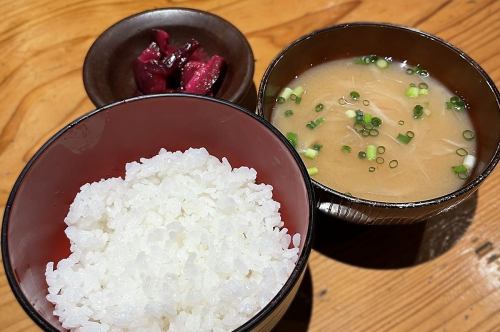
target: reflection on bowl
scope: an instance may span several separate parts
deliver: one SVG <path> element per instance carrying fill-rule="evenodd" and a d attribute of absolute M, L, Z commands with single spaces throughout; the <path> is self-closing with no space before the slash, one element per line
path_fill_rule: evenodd
<path fill-rule="evenodd" d="M 124 163 L 155 155 L 162 147 L 172 151 L 185 150 L 191 147 L 206 147 L 211 154 L 220 158 L 226 156 L 234 167 L 246 166 L 255 168 L 258 173 L 257 182 L 273 185 L 273 198 L 281 203 L 280 213 L 290 233 L 302 233 L 298 262 L 285 284 L 273 300 L 238 330 L 270 330 L 284 313 L 294 296 L 303 277 L 311 247 L 313 212 L 313 191 L 304 166 L 296 152 L 281 134 L 261 118 L 229 103 L 211 98 L 184 94 L 168 94 L 133 98 L 99 109 L 72 122 L 50 139 L 29 162 L 17 180 L 6 205 L 2 229 L 2 255 L 7 277 L 15 296 L 32 319 L 45 330 L 52 331 L 62 330 L 51 303 L 46 300 L 47 286 L 44 275 L 47 262 L 52 261 L 58 262 L 69 254 L 69 242 L 64 233 L 66 226 L 64 222 L 69 206 L 82 184 L 112 177 L 123 176 Z"/>
<path fill-rule="evenodd" d="M 197 39 L 209 55 L 219 54 L 227 61 L 223 77 L 214 97 L 241 104 L 253 86 L 254 60 L 251 48 L 244 35 L 233 25 L 220 17 L 210 13 L 193 9 L 177 8 L 165 8 L 143 12 L 126 18 L 114 24 L 98 37 L 89 50 L 85 59 L 83 70 L 83 78 L 86 91 L 93 103 L 98 107 L 138 95 L 137 86 L 135 80 L 132 66 L 133 62 L 152 40 L 152 29 L 163 29 L 168 32 L 174 45 L 186 42 L 192 38 Z"/>
<path fill-rule="evenodd" d="M 313 66 L 332 60 L 374 54 L 392 55 L 395 59 L 405 60 L 414 64 L 420 63 L 437 79 L 452 91 L 466 99 L 470 109 L 470 117 L 476 133 L 478 161 L 469 178 L 463 187 L 446 195 L 437 198 L 408 203 L 390 203 L 373 201 L 349 196 L 314 180 L 318 208 L 322 211 L 336 217 L 359 223 L 370 224 L 409 223 L 428 218 L 456 205 L 471 195 L 495 167 L 500 157 L 500 95 L 493 82 L 479 65 L 461 51 L 441 39 L 420 31 L 395 25 L 372 23 L 352 23 L 339 25 L 315 32 L 300 38 L 283 50 L 271 63 L 265 73 L 259 89 L 258 102 L 258 114 L 269 120 L 279 93 L 297 76 Z"/>

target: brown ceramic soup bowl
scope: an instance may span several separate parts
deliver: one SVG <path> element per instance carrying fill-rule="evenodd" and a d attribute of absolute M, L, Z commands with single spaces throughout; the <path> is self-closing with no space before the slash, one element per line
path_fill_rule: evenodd
<path fill-rule="evenodd" d="M 204 147 L 213 155 L 219 158 L 226 157 L 233 167 L 247 166 L 257 169 L 257 181 L 273 185 L 273 198 L 281 203 L 280 211 L 286 226 L 292 234 L 298 232 L 302 235 L 298 262 L 290 276 L 278 294 L 259 312 L 237 331 L 270 331 L 286 311 L 297 291 L 305 271 L 312 244 L 314 205 L 312 186 L 300 157 L 286 139 L 273 127 L 261 118 L 230 103 L 206 97 L 183 94 L 173 94 L 138 97 L 107 106 L 90 113 L 70 123 L 46 142 L 28 163 L 17 180 L 9 197 L 4 213 L 1 237 L 2 256 L 7 278 L 18 301 L 31 318 L 45 331 L 64 331 L 57 317 L 53 315 L 54 306 L 45 298 L 48 292 L 44 274 L 46 265 L 50 261 L 58 262 L 69 255 L 69 241 L 64 233 L 66 226 L 64 219 L 75 196 L 83 184 L 111 177 L 123 176 L 125 163 L 156 155 L 162 146 L 170 151 L 185 150 L 191 147 Z"/>
<path fill-rule="evenodd" d="M 267 69 L 260 85 L 258 99 L 258 114 L 270 121 L 277 96 L 296 76 L 314 66 L 331 60 L 373 54 L 392 57 L 396 60 L 422 65 L 436 78 L 466 102 L 476 135 L 478 148 L 476 165 L 469 178 L 460 189 L 443 196 L 421 201 L 400 203 L 379 202 L 348 196 L 313 179 L 318 208 L 329 215 L 357 223 L 372 224 L 411 223 L 431 217 L 449 209 L 469 197 L 492 171 L 500 158 L 500 94 L 493 81 L 477 63 L 459 49 L 436 37 L 418 30 L 394 25 L 374 23 L 348 23 L 334 26 L 303 36 L 284 49 L 272 62 Z"/>

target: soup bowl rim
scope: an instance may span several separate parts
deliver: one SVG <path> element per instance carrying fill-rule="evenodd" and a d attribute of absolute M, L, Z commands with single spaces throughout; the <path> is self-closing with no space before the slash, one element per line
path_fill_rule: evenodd
<path fill-rule="evenodd" d="M 500 94 L 494 82 L 480 65 L 463 51 L 443 39 L 419 29 L 396 24 L 379 22 L 367 22 L 361 21 L 333 25 L 322 29 L 315 30 L 296 39 L 283 49 L 279 53 L 271 62 L 266 69 L 259 86 L 256 113 L 260 116 L 264 118 L 263 107 L 264 109 L 264 93 L 268 85 L 269 78 L 277 64 L 285 57 L 290 50 L 306 41 L 314 38 L 318 35 L 336 30 L 340 30 L 347 29 L 351 27 L 365 27 L 391 29 L 403 31 L 419 35 L 422 38 L 428 39 L 439 44 L 462 58 L 474 68 L 484 80 L 495 97 L 497 109 L 500 113 Z M 500 159 L 500 142 L 499 142 L 493 155 L 488 164 L 483 171 L 471 181 L 464 186 L 456 190 L 441 196 L 422 200 L 406 202 L 392 202 L 378 201 L 352 196 L 346 194 L 335 190 L 311 178 L 311 180 L 315 186 L 330 194 L 338 196 L 351 203 L 366 205 L 375 208 L 418 208 L 446 202 L 456 198 L 476 189 L 479 184 L 493 171 Z M 319 206 L 321 202 L 319 200 L 316 205 Z"/>
<path fill-rule="evenodd" d="M 207 96 L 187 93 L 166 93 L 138 96 L 126 99 L 96 108 L 92 111 L 82 115 L 67 124 L 48 139 L 36 152 L 30 159 L 19 174 L 13 185 L 5 207 L 2 222 L 0 241 L 4 271 L 13 294 L 23 309 L 36 324 L 46 331 L 59 331 L 36 310 L 23 292 L 11 262 L 9 249 L 8 230 L 11 218 L 10 214 L 18 192 L 27 174 L 46 149 L 55 142 L 74 126 L 97 114 L 105 112 L 120 105 L 142 100 L 159 98 L 174 99 L 179 97 L 189 99 L 198 99 L 227 106 L 256 120 L 258 125 L 262 125 L 273 133 L 276 138 L 284 145 L 293 158 L 301 174 L 307 196 L 308 214 L 309 214 L 306 234 L 300 235 L 304 242 L 302 249 L 292 271 L 281 288 L 270 301 L 253 316 L 234 331 L 239 332 L 251 330 L 267 319 L 283 302 L 291 293 L 307 267 L 308 260 L 312 249 L 315 214 L 314 191 L 306 169 L 299 155 L 287 139 L 273 126 L 263 118 L 232 102 Z"/>

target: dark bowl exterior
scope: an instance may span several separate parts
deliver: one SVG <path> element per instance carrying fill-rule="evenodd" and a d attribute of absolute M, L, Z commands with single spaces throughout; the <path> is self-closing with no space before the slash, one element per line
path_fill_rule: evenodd
<path fill-rule="evenodd" d="M 206 147 L 211 154 L 221 158 L 225 155 L 233 167 L 246 166 L 255 168 L 258 173 L 257 181 L 273 185 L 273 198 L 281 203 L 280 212 L 290 233 L 298 232 L 302 234 L 299 259 L 290 277 L 274 299 L 250 320 L 240 327 L 238 331 L 260 330 L 269 331 L 283 315 L 296 293 L 305 270 L 312 245 L 313 219 L 315 213 L 313 188 L 300 157 L 286 139 L 274 127 L 258 116 L 230 103 L 207 97 L 183 94 L 171 94 L 139 97 L 107 106 L 90 113 L 72 122 L 46 142 L 25 167 L 18 178 L 9 197 L 4 213 L 1 237 L 2 258 L 7 278 L 15 296 L 28 315 L 45 331 L 64 331 L 53 313 L 53 305 L 46 300 L 47 288 L 44 274 L 47 261 L 57 262 L 69 254 L 69 241 L 64 234 L 65 224 L 63 220 L 76 194 L 84 183 L 97 181 L 103 178 L 123 176 L 125 163 L 154 155 L 163 147 L 169 150 L 184 150 L 190 147 Z"/>
<path fill-rule="evenodd" d="M 192 38 L 197 39 L 209 55 L 217 54 L 223 56 L 226 61 L 224 76 L 215 94 L 216 98 L 230 101 L 242 105 L 246 102 L 245 98 L 253 87 L 254 59 L 252 50 L 246 38 L 234 25 L 222 18 L 213 14 L 195 9 L 181 8 L 165 8 L 142 12 L 126 18 L 112 25 L 97 38 L 86 55 L 83 68 L 83 76 L 84 86 L 90 99 L 98 107 L 136 96 L 138 92 L 132 68 L 133 61 L 149 44 L 153 39 L 152 29 L 157 28 L 165 29 L 169 34 L 174 45 L 179 45 Z"/>
<path fill-rule="evenodd" d="M 477 63 L 454 46 L 432 35 L 410 28 L 389 24 L 360 22 L 343 24 L 316 31 L 297 40 L 284 49 L 271 63 L 264 74 L 259 90 L 257 113 L 270 121 L 277 94 L 298 75 L 315 65 L 337 59 L 373 54 L 381 56 L 390 56 L 397 60 L 421 65 L 451 90 L 465 100 L 469 108 L 478 143 L 478 162 L 469 179 L 461 189 L 444 196 L 419 202 L 399 203 L 388 203 L 372 201 L 348 196 L 313 180 L 319 210 L 332 216 L 360 224 L 401 224 L 417 222 L 445 211 L 469 197 L 492 171 L 500 159 L 500 94 L 493 81 Z"/>

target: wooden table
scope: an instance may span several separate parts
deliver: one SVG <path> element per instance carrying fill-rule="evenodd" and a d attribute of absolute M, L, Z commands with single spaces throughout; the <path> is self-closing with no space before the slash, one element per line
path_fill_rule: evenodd
<path fill-rule="evenodd" d="M 181 1 L 82 1 L 26 0 L 1 2 L 0 39 L 0 200 L 2 211 L 13 183 L 24 165 L 45 140 L 65 124 L 94 108 L 85 93 L 82 82 L 82 63 L 87 50 L 96 37 L 106 28 L 121 18 L 146 9 L 164 6 L 195 7 L 213 12 L 231 21 L 247 35 L 255 54 L 256 68 L 254 80 L 258 84 L 265 68 L 278 51 L 295 38 L 312 30 L 341 22 L 360 21 L 380 21 L 397 23 L 418 28 L 444 38 L 462 49 L 483 66 L 498 86 L 500 82 L 500 1 L 456 1 L 444 0 L 422 1 L 393 0 L 389 1 L 325 0 L 319 1 L 237 0 Z M 500 244 L 499 217 L 500 171 L 496 170 L 484 183 L 478 193 L 469 201 L 439 220 L 408 227 L 363 227 L 340 223 L 323 223 L 320 228 L 305 280 L 291 308 L 278 327 L 277 331 L 432 331 L 500 331 Z M 13 297 L 2 269 L 0 277 L 0 331 L 38 331 Z"/>

